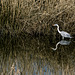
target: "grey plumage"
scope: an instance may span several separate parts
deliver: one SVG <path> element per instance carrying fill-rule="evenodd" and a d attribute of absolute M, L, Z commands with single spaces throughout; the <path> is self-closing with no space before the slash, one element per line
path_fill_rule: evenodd
<path fill-rule="evenodd" d="M 58 24 L 54 24 L 53 26 L 57 26 L 57 29 L 60 34 L 61 34 L 63 40 L 65 38 L 63 37 L 68 38 L 72 38 L 70 34 L 64 31 L 60 31 L 59 29 L 59 25 Z"/>

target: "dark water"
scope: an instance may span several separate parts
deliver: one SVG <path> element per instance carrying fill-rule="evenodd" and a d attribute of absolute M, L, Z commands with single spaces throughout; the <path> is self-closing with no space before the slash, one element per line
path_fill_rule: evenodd
<path fill-rule="evenodd" d="M 29 36 L 31 37 L 11 37 L 13 38 L 7 37 L 0 37 L 0 75 L 75 75 L 75 41 L 71 39 L 70 41 L 69 39 L 63 40 L 58 40 L 48 37 L 42 37 L 36 38 Z"/>

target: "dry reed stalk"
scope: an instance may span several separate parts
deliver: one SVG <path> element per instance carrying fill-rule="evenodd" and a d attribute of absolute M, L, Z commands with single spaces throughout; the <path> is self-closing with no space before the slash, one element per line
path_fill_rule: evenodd
<path fill-rule="evenodd" d="M 16 33 L 17 34 L 22 32 L 23 31 L 27 32 L 28 33 L 32 33 L 30 34 L 34 33 L 32 32 L 37 33 L 35 32 L 40 33 L 38 32 L 42 33 L 46 33 L 46 34 L 50 32 L 51 30 L 51 28 L 49 28 L 49 25 L 55 22 L 57 21 L 55 20 L 58 20 L 57 23 L 63 23 L 62 28 L 64 29 L 63 27 L 68 25 L 66 24 L 69 24 L 67 28 L 71 25 L 69 23 L 75 22 L 74 21 L 75 13 L 74 13 L 75 11 L 74 0 L 57 0 L 59 1 L 53 0 L 49 0 L 51 1 L 47 0 L 46 1 L 44 0 L 39 0 L 41 1 L 37 0 L 38 1 L 32 0 L 19 0 L 21 1 L 17 0 L 1 0 L 2 7 L 2 11 L 0 11 L 4 14 L 0 14 L 3 16 L 0 18 L 4 18 L 1 20 L 3 20 L 1 24 L 2 28 L 4 28 L 6 33 L 6 31 L 9 32 L 12 34 L 12 35 Z M 5 20 L 3 15 L 7 16 L 8 15 L 8 17 L 6 17 L 6 19 Z M 70 32 L 73 32 L 74 35 L 74 32 L 75 26 L 74 29 Z M 8 29 L 6 30 L 5 27 L 6 27 Z M 71 15 L 73 14 L 73 16 L 69 16 Z M 2 24 L 4 24 L 4 27 L 3 26 Z M 74 26 L 73 24 L 72 26 Z M 5 21 L 7 22 L 4 22 Z M 34 31 L 31 31 L 32 30 Z"/>

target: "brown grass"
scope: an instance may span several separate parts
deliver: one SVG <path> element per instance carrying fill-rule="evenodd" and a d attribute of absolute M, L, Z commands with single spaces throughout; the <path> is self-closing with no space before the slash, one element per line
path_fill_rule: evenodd
<path fill-rule="evenodd" d="M 23 32 L 26 32 L 32 34 L 36 33 L 36 34 L 40 33 L 49 34 L 51 33 L 52 35 L 52 27 L 51 27 L 53 23 L 56 23 L 60 25 L 61 29 L 65 30 L 72 34 L 75 34 L 75 25 L 74 27 L 75 23 L 75 1 L 73 0 L 49 0 L 51 1 L 47 0 L 19 0 L 21 1 L 15 0 L 1 0 L 2 7 L 1 5 L 1 7 L 2 11 L 1 9 L 0 22 L 1 25 L 0 29 L 1 29 L 3 33 L 9 33 L 13 35 L 16 34 Z"/>

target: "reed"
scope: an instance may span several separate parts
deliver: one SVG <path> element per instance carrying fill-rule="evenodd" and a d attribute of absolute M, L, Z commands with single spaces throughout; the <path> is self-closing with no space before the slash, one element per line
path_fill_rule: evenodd
<path fill-rule="evenodd" d="M 52 24 L 54 23 L 58 23 L 61 27 L 61 29 L 63 29 L 67 31 L 72 34 L 75 34 L 74 29 L 75 31 L 75 6 L 74 8 L 75 3 L 74 0 L 1 0 L 0 3 L 0 11 L 1 9 L 0 14 L 1 12 L 0 17 L 0 29 L 2 33 L 7 34 L 8 34 L 8 33 L 12 35 L 22 33 L 20 32 L 25 32 L 31 34 L 35 34 L 36 32 L 36 34 L 40 33 L 47 34 L 47 35 L 52 34 Z"/>

